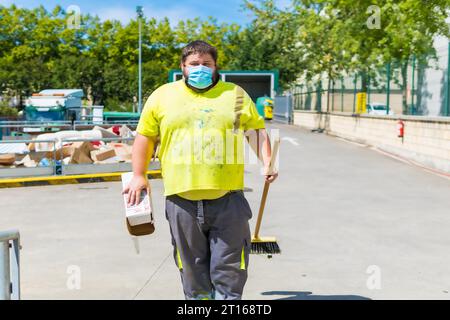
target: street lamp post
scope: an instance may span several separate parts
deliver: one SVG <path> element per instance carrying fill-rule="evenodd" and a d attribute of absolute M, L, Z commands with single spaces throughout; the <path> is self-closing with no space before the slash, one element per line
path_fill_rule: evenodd
<path fill-rule="evenodd" d="M 138 16 L 139 36 L 139 51 L 138 72 L 138 113 L 140 114 L 142 111 L 142 47 L 141 26 L 141 19 L 143 16 L 143 8 L 142 6 L 138 6 L 137 5 L 136 10 Z"/>

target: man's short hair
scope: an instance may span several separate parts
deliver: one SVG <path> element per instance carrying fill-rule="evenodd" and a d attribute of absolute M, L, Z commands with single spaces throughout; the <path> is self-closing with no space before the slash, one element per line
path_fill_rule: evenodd
<path fill-rule="evenodd" d="M 182 63 L 184 63 L 189 55 L 196 54 L 210 54 L 214 60 L 214 62 L 217 62 L 217 57 L 218 55 L 217 50 L 215 47 L 204 41 L 198 40 L 196 40 L 191 42 L 184 47 L 182 51 L 182 55 L 181 59 Z"/>

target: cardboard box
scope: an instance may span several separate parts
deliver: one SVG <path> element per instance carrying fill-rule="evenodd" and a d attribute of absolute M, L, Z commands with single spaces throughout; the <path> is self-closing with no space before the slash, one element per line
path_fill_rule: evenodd
<path fill-rule="evenodd" d="M 59 148 L 55 151 L 55 155 L 52 150 L 45 153 L 45 157 L 50 158 L 48 159 L 53 159 L 54 155 L 56 160 L 60 160 L 64 158 L 69 157 L 73 154 L 74 148 L 72 145 L 67 145 L 60 148 Z"/>
<path fill-rule="evenodd" d="M 39 152 L 34 151 L 32 152 L 31 152 L 27 155 L 29 156 L 31 160 L 36 161 L 34 162 L 39 163 L 42 159 L 47 157 L 48 156 L 48 152 L 47 151 L 43 151 Z"/>
<path fill-rule="evenodd" d="M 6 166 L 13 165 L 16 160 L 16 158 L 15 154 L 0 154 L 0 164 Z"/>
<path fill-rule="evenodd" d="M 31 155 L 27 155 L 19 161 L 17 161 L 16 160 L 15 165 L 19 167 L 19 166 L 23 166 L 28 168 L 31 167 L 37 167 L 37 163 L 36 161 L 31 159 L 30 156 Z"/>
<path fill-rule="evenodd" d="M 125 208 L 126 217 L 127 221 L 131 227 L 133 227 L 141 225 L 154 224 L 153 212 L 153 208 L 150 195 L 143 189 L 140 196 L 140 202 L 136 205 L 131 206 L 127 207 L 127 194 L 124 194 L 123 197 Z M 129 184 L 133 176 L 133 172 L 128 172 L 121 175 L 122 181 L 122 190 L 124 190 Z"/>
<path fill-rule="evenodd" d="M 126 144 L 120 143 L 108 143 L 107 146 L 112 148 L 114 149 L 117 156 L 123 161 L 131 161 L 132 155 L 132 146 Z"/>
<path fill-rule="evenodd" d="M 93 161 L 103 161 L 105 160 L 116 156 L 116 153 L 114 149 L 112 148 L 102 148 L 102 149 L 90 151 L 90 155 Z"/>
<path fill-rule="evenodd" d="M 70 164 L 89 164 L 93 163 L 93 162 L 90 156 L 90 152 L 94 150 L 96 150 L 95 149 L 90 142 L 85 141 L 83 142 L 76 142 L 72 144 L 73 151 L 70 158 Z"/>
<path fill-rule="evenodd" d="M 36 143 L 33 142 L 29 143 L 28 148 L 28 149 L 30 152 L 35 151 L 35 144 Z"/>

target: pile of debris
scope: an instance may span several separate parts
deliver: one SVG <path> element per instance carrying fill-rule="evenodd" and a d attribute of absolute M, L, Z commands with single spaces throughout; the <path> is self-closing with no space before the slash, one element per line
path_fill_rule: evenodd
<path fill-rule="evenodd" d="M 78 131 L 61 131 L 54 133 L 47 133 L 36 136 L 35 140 L 50 140 L 54 142 L 8 143 L 0 143 L 0 167 L 12 168 L 23 167 L 54 166 L 63 163 L 66 165 L 71 164 L 97 164 L 110 163 L 131 162 L 132 144 L 134 140 L 121 140 L 128 138 L 133 138 L 136 133 L 130 130 L 127 126 L 115 126 L 106 129 L 96 125 L 92 130 Z M 122 138 L 115 141 L 107 142 L 100 140 L 107 138 Z M 80 139 L 89 140 L 91 141 L 66 141 L 70 139 L 73 140 Z"/>

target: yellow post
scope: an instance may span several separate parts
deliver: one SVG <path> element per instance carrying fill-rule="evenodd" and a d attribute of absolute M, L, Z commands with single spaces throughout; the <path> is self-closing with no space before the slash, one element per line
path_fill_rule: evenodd
<path fill-rule="evenodd" d="M 364 92 L 360 92 L 358 93 L 357 94 L 356 101 L 357 99 L 356 113 L 360 114 L 365 113 L 366 113 L 366 108 L 367 94 Z"/>

